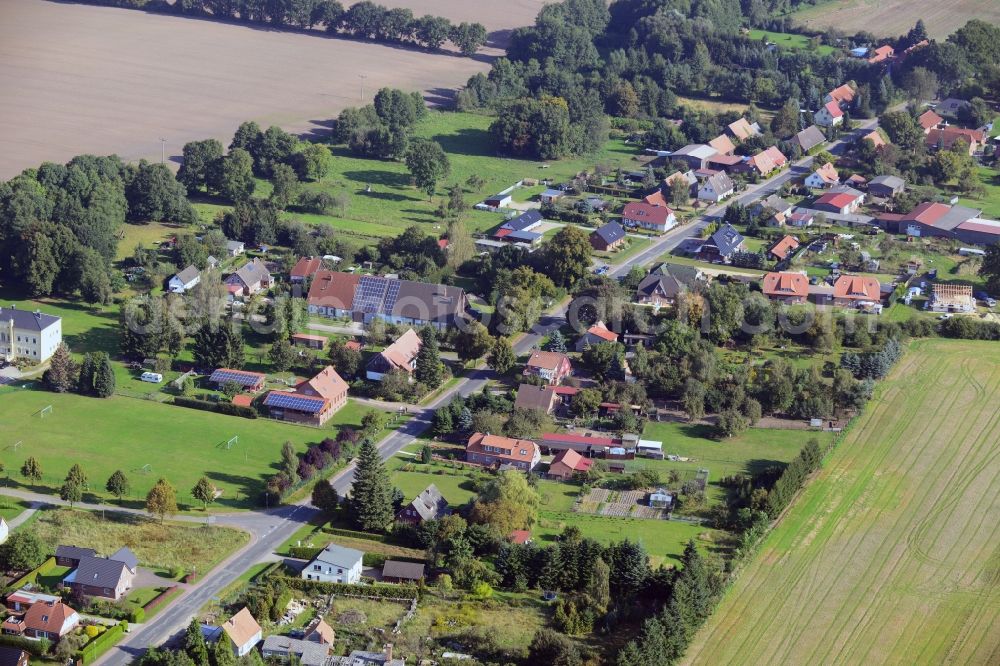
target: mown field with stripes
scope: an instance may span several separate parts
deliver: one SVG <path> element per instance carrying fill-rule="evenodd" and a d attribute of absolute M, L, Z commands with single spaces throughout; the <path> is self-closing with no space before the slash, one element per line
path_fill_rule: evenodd
<path fill-rule="evenodd" d="M 768 538 L 692 644 L 684 661 L 690 664 L 1000 664 L 1000 344 L 927 339 L 913 344 L 859 421 Z"/>

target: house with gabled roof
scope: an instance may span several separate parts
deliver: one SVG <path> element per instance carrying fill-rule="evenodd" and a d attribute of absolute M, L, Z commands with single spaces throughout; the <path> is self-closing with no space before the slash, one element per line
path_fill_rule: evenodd
<path fill-rule="evenodd" d="M 62 582 L 64 586 L 69 586 L 75 594 L 91 597 L 100 597 L 117 601 L 126 595 L 131 588 L 136 572 L 136 568 L 130 568 L 129 564 L 123 561 L 107 558 L 91 556 L 84 556 L 79 561 L 77 567 L 64 578 Z M 134 556 L 125 558 L 130 564 L 133 560 Z"/>
<path fill-rule="evenodd" d="M 774 164 L 776 168 L 780 169 L 788 163 L 788 159 L 777 146 L 770 146 L 763 151 Z"/>
<path fill-rule="evenodd" d="M 879 130 L 875 129 L 870 132 L 863 137 L 862 140 L 870 142 L 874 149 L 878 150 L 885 147 L 888 143 L 885 138 Z"/>
<path fill-rule="evenodd" d="M 704 168 L 708 159 L 717 154 L 716 149 L 706 144 L 689 144 L 673 152 L 670 156 L 671 160 L 677 160 L 685 163 L 692 169 Z"/>
<path fill-rule="evenodd" d="M 524 376 L 536 376 L 541 378 L 549 384 L 561 384 L 564 379 L 572 374 L 572 365 L 568 356 L 560 352 L 533 350 L 530 355 L 523 371 Z"/>
<path fill-rule="evenodd" d="M 208 382 L 215 385 L 218 390 L 222 390 L 226 384 L 231 382 L 238 384 L 243 391 L 256 392 L 263 389 L 266 379 L 266 375 L 256 372 L 226 368 L 217 368 L 209 377 Z"/>
<path fill-rule="evenodd" d="M 172 293 L 181 294 L 193 288 L 200 283 L 201 277 L 200 272 L 195 265 L 190 265 L 170 278 L 168 282 L 168 290 Z"/>
<path fill-rule="evenodd" d="M 769 247 L 768 253 L 772 258 L 780 262 L 788 258 L 800 245 L 798 239 L 793 236 L 787 235 L 779 239 Z"/>
<path fill-rule="evenodd" d="M 698 191 L 698 199 L 717 203 L 734 193 L 735 185 L 731 178 L 725 172 L 718 172 L 707 177 L 702 183 Z"/>
<path fill-rule="evenodd" d="M 842 108 L 848 108 L 853 102 L 856 95 L 855 91 L 850 85 L 845 83 L 827 93 L 824 99 L 824 103 L 834 102 Z"/>
<path fill-rule="evenodd" d="M 509 242 L 522 242 L 533 244 L 540 242 L 543 234 L 535 231 L 545 219 L 539 209 L 530 209 L 504 222 L 494 234 L 494 238 Z"/>
<path fill-rule="evenodd" d="M 537 386 L 529 384 L 520 384 L 516 396 L 514 406 L 515 409 L 537 409 L 547 414 L 551 414 L 561 401 L 553 386 L 548 385 L 542 386 Z"/>
<path fill-rule="evenodd" d="M 21 636 L 28 639 L 37 640 L 45 639 L 54 642 L 71 632 L 80 624 L 80 615 L 60 598 L 47 600 L 39 600 L 34 603 L 22 614 L 13 614 L 7 617 L 0 626 L 0 631 L 8 635 Z"/>
<path fill-rule="evenodd" d="M 925 134 L 925 145 L 930 150 L 952 150 L 956 143 L 961 142 L 967 144 L 968 155 L 974 155 L 981 150 L 987 141 L 985 131 L 951 127 L 946 127 L 942 129 L 930 129 Z"/>
<path fill-rule="evenodd" d="M 563 481 L 568 481 L 574 478 L 578 474 L 584 474 L 589 471 L 593 464 L 593 460 L 582 456 L 577 451 L 570 449 L 564 449 L 556 454 L 549 466 L 547 474 L 549 478 L 557 479 Z"/>
<path fill-rule="evenodd" d="M 301 578 L 323 582 L 355 584 L 361 580 L 363 553 L 364 552 L 330 543 L 319 554 L 304 567 L 301 573 Z"/>
<path fill-rule="evenodd" d="M 294 663 L 300 666 L 325 666 L 329 658 L 330 645 L 281 635 L 271 635 L 266 638 L 261 648 L 261 656 L 270 662 L 275 661 L 281 663 Z"/>
<path fill-rule="evenodd" d="M 263 402 L 272 418 L 290 422 L 310 425 L 318 427 L 323 425 L 339 410 L 347 404 L 348 396 L 348 385 L 335 370 L 333 366 L 328 366 L 315 376 L 296 385 L 292 391 L 270 391 Z"/>
<path fill-rule="evenodd" d="M 671 306 L 676 304 L 679 297 L 697 283 L 705 283 L 704 277 L 701 272 L 695 267 L 671 264 L 663 264 L 652 271 L 640 282 L 636 289 L 635 302 L 656 306 Z"/>
<path fill-rule="evenodd" d="M 439 519 L 451 513 L 448 502 L 434 484 L 430 484 L 408 504 L 402 507 L 396 516 L 396 521 L 402 523 L 413 525 L 418 525 L 426 521 Z"/>
<path fill-rule="evenodd" d="M 262 291 L 269 289 L 273 283 L 271 275 L 265 263 L 259 258 L 255 258 L 246 263 L 235 272 L 227 277 L 224 282 L 231 298 L 247 298 Z"/>
<path fill-rule="evenodd" d="M 864 193 L 847 186 L 838 186 L 832 188 L 817 199 L 811 208 L 842 215 L 850 214 L 857 211 L 866 199 Z"/>
<path fill-rule="evenodd" d="M 956 98 L 947 98 L 935 107 L 935 111 L 941 116 L 954 119 L 957 118 L 962 109 L 970 105 L 968 101 Z"/>
<path fill-rule="evenodd" d="M 73 568 L 77 567 L 81 559 L 88 557 L 94 557 L 97 555 L 96 550 L 89 548 L 78 547 L 74 545 L 58 545 L 55 552 L 56 561 L 59 566 Z"/>
<path fill-rule="evenodd" d="M 718 261 L 729 262 L 734 254 L 745 249 L 745 239 L 731 224 L 724 223 L 703 243 L 698 251 L 698 257 L 707 261 Z"/>
<path fill-rule="evenodd" d="M 746 159 L 740 167 L 740 171 L 755 173 L 759 176 L 765 176 L 775 170 L 777 167 L 770 155 L 765 151 L 761 151 L 756 154 Z"/>
<path fill-rule="evenodd" d="M 869 56 L 868 61 L 869 64 L 877 64 L 888 60 L 894 57 L 895 53 L 894 48 L 890 45 L 886 44 L 873 49 Z"/>
<path fill-rule="evenodd" d="M 60 317 L 43 313 L 39 310 L 32 311 L 20 309 L 12 305 L 8 307 L 0 307 L 0 360 L 11 362 L 19 358 L 29 359 L 32 363 L 42 363 L 51 357 L 62 341 L 62 321 Z"/>
<path fill-rule="evenodd" d="M 412 375 L 416 367 L 416 359 L 422 345 L 422 339 L 411 327 L 394 342 L 379 353 L 372 356 L 366 368 L 366 377 L 372 381 L 381 381 L 385 375 L 394 370 L 402 371 L 408 375 Z"/>
<path fill-rule="evenodd" d="M 590 233 L 589 238 L 590 243 L 594 250 L 606 252 L 613 251 L 617 249 L 626 242 L 626 236 L 625 231 L 621 225 L 617 222 L 611 221 L 595 230 Z"/>
<path fill-rule="evenodd" d="M 361 276 L 353 273 L 324 270 L 319 270 L 314 276 L 308 293 L 307 304 L 309 313 L 329 318 L 347 319 L 352 317 L 352 306 L 356 289 Z"/>
<path fill-rule="evenodd" d="M 221 629 L 230 642 L 234 653 L 237 658 L 245 657 L 262 639 L 263 634 L 262 629 L 247 607 L 244 607 L 221 625 Z"/>
<path fill-rule="evenodd" d="M 905 188 L 905 182 L 902 178 L 892 175 L 882 175 L 872 178 L 868 185 L 868 193 L 875 197 L 891 198 L 903 192 Z"/>
<path fill-rule="evenodd" d="M 838 277 L 833 287 L 834 306 L 860 309 L 881 304 L 881 286 L 876 278 L 846 274 Z"/>
<path fill-rule="evenodd" d="M 804 182 L 805 186 L 814 189 L 823 189 L 833 187 L 839 184 L 839 175 L 832 163 L 827 162 L 805 178 Z"/>
<path fill-rule="evenodd" d="M 809 293 L 809 282 L 807 277 L 804 273 L 792 272 L 768 272 L 762 280 L 762 293 L 771 300 L 789 304 L 799 304 L 807 302 Z"/>
<path fill-rule="evenodd" d="M 323 268 L 323 261 L 321 257 L 314 257 L 310 256 L 299 258 L 294 267 L 290 270 L 289 277 L 290 282 L 294 284 L 299 283 L 303 283 L 312 278 Z"/>
<path fill-rule="evenodd" d="M 793 137 L 792 142 L 798 145 L 803 153 L 807 153 L 814 148 L 823 144 L 826 142 L 826 138 L 822 131 L 814 124 L 800 131 Z"/>
<path fill-rule="evenodd" d="M 330 318 L 349 318 L 356 322 L 367 324 L 378 318 L 389 324 L 417 326 L 430 325 L 440 330 L 456 325 L 457 320 L 465 316 L 467 298 L 463 288 L 371 275 L 356 275 L 334 271 L 319 271 L 314 278 L 309 292 L 308 305 L 309 313 Z"/>
<path fill-rule="evenodd" d="M 575 350 L 581 352 L 588 347 L 594 345 L 602 343 L 618 341 L 619 335 L 607 328 L 604 322 L 599 320 L 585 331 L 576 342 Z"/>
<path fill-rule="evenodd" d="M 917 121 L 923 130 L 925 134 L 931 130 L 939 127 L 944 121 L 944 119 L 932 109 L 928 109 L 918 117 Z"/>
<path fill-rule="evenodd" d="M 645 202 L 630 202 L 625 205 L 622 214 L 622 223 L 627 227 L 637 227 L 664 233 L 676 225 L 676 219 L 674 211 L 666 205 L 656 205 Z"/>
<path fill-rule="evenodd" d="M 731 155 L 735 150 L 735 146 L 730 138 L 726 134 L 721 134 L 707 143 L 717 152 L 722 155 Z"/>
<path fill-rule="evenodd" d="M 834 101 L 828 102 L 814 114 L 814 122 L 818 125 L 825 127 L 830 127 L 842 124 L 844 119 L 844 113 L 840 106 Z"/>
<path fill-rule="evenodd" d="M 466 448 L 466 458 L 468 462 L 488 466 L 508 465 L 527 472 L 532 470 L 540 461 L 541 454 L 538 445 L 530 440 L 511 438 L 476 432 L 469 438 Z"/>
<path fill-rule="evenodd" d="M 751 124 L 746 118 L 741 117 L 727 126 L 727 132 L 732 136 L 739 141 L 744 141 L 752 136 L 760 134 L 761 130 L 759 124 L 755 122 Z"/>

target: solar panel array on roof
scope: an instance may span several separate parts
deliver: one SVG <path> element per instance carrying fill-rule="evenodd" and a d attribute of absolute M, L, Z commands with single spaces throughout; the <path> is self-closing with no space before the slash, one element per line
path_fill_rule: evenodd
<path fill-rule="evenodd" d="M 244 386 L 253 386 L 261 382 L 262 376 L 256 373 L 226 369 L 216 369 L 210 377 L 210 381 L 214 383 L 219 383 L 234 382 Z"/>
<path fill-rule="evenodd" d="M 352 310 L 362 312 L 366 314 L 391 313 L 398 297 L 400 286 L 399 281 L 373 276 L 362 276 L 359 281 L 352 305 Z"/>
<path fill-rule="evenodd" d="M 282 408 L 308 413 L 316 413 L 321 411 L 326 401 L 321 398 L 310 397 L 288 392 L 271 392 L 265 400 L 264 404 L 269 407 Z"/>

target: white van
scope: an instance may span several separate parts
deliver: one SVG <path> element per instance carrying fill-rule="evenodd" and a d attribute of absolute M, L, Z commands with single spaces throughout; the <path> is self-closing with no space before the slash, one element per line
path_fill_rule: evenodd
<path fill-rule="evenodd" d="M 164 380 L 162 374 L 153 372 L 145 372 L 141 375 L 140 379 L 145 382 L 156 383 L 160 383 Z"/>

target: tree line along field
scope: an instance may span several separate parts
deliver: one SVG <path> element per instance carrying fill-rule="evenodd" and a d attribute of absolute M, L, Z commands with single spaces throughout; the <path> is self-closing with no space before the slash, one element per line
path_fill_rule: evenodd
<path fill-rule="evenodd" d="M 1000 21 L 1000 4 L 993 0 L 949 0 L 945 2 L 938 0 L 827 0 L 813 5 L 802 4 L 800 9 L 792 14 L 793 20 L 804 28 L 821 31 L 831 26 L 849 34 L 862 31 L 870 32 L 878 36 L 895 37 L 904 34 L 920 19 L 924 21 L 930 38 L 943 39 L 970 20 L 974 18 L 993 23 Z"/>
<path fill-rule="evenodd" d="M 282 444 L 289 440 L 301 454 L 307 446 L 336 435 L 338 425 L 359 428 L 363 410 L 351 404 L 340 410 L 322 430 L 261 419 L 251 420 L 119 396 L 103 399 L 12 387 L 0 388 L 0 420 L 3 424 L 0 444 L 9 482 L 22 482 L 18 469 L 26 458 L 33 455 L 42 466 L 44 492 L 58 488 L 72 463 L 79 463 L 89 479 L 90 491 L 106 502 L 105 482 L 115 470 L 123 470 L 132 484 L 128 499 L 140 504 L 159 477 L 164 477 L 177 489 L 179 505 L 201 508 L 191 496 L 191 489 L 203 474 L 223 493 L 213 505 L 224 510 L 255 508 L 267 478 L 277 472 Z M 236 435 L 239 441 L 227 450 L 225 443 Z M 50 404 L 54 409 L 43 417 L 38 412 Z"/>
<path fill-rule="evenodd" d="M 692 644 L 684 662 L 690 664 L 831 663 L 925 663 L 996 664 L 1000 659 L 1000 527 L 997 522 L 1000 469 L 1000 420 L 995 397 L 1000 389 L 1000 349 L 990 343 L 929 340 L 913 343 L 872 404 L 767 539 Z"/>

